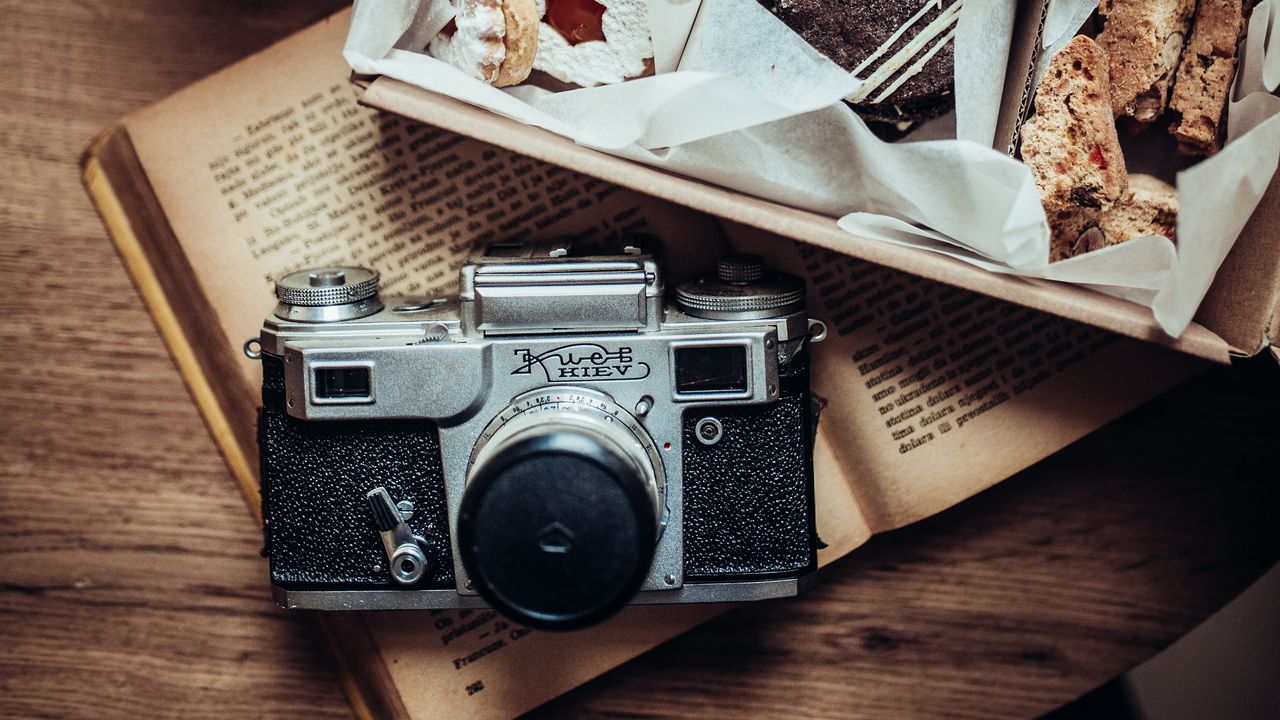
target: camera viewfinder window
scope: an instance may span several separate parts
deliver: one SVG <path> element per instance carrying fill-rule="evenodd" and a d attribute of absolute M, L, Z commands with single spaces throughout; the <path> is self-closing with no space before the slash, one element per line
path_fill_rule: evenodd
<path fill-rule="evenodd" d="M 317 398 L 365 398 L 370 396 L 370 371 L 368 367 L 334 367 L 315 369 L 315 392 Z"/>
<path fill-rule="evenodd" d="M 676 381 L 677 393 L 684 394 L 742 392 L 747 390 L 747 349 L 739 344 L 734 346 L 690 347 L 675 349 Z"/>
<path fill-rule="evenodd" d="M 485 256 L 490 257 L 524 257 L 525 253 L 526 244 L 518 242 L 493 242 L 486 247 Z"/>

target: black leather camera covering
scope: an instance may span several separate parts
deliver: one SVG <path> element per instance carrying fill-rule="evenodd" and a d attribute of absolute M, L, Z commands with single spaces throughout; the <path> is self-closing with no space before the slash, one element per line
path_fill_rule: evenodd
<path fill-rule="evenodd" d="M 807 351 L 780 369 L 780 399 L 771 405 L 691 409 L 683 415 L 684 571 L 687 580 L 729 580 L 803 575 L 817 568 L 812 456 L 814 434 Z M 724 434 L 715 445 L 705 446 L 694 436 L 698 420 L 712 416 L 721 422 Z"/>
<path fill-rule="evenodd" d="M 386 554 L 375 527 L 366 494 L 377 486 L 385 487 L 395 502 L 410 500 L 415 506 L 409 523 L 415 533 L 430 541 L 424 550 L 430 563 L 427 574 L 414 588 L 454 588 L 454 580 L 438 429 L 431 420 L 413 420 L 305 422 L 286 415 L 282 364 L 279 358 L 264 355 L 263 407 L 259 427 L 264 532 L 273 583 L 292 588 L 337 585 L 334 589 L 352 589 L 352 585 L 391 585 Z"/>
<path fill-rule="evenodd" d="M 285 413 L 283 365 L 281 359 L 264 354 L 263 408 L 259 425 L 264 532 L 273 582 L 286 588 L 347 589 L 363 585 L 392 586 L 383 549 L 365 495 L 373 487 L 384 486 L 395 500 L 412 500 L 416 509 L 409 523 L 415 533 L 428 539 L 429 572 L 414 588 L 454 588 L 454 578 L 437 426 L 429 420 L 304 422 Z M 688 411 L 683 420 L 684 569 L 687 580 L 724 580 L 800 576 L 817 569 L 812 465 L 813 431 L 807 352 L 780 369 L 780 399 L 771 405 L 707 408 Z M 703 445 L 693 435 L 698 421 L 708 415 L 721 421 L 724 435 L 714 446 Z"/>

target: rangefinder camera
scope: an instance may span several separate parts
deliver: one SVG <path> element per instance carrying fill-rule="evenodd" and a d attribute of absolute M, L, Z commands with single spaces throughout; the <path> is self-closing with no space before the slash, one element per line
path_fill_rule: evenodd
<path fill-rule="evenodd" d="M 715 274 L 679 284 L 668 298 L 657 251 L 623 241 L 616 247 L 575 253 L 571 243 L 494 243 L 472 254 L 462 267 L 457 298 L 378 297 L 378 274 L 358 267 L 327 267 L 288 274 L 275 285 L 279 303 L 245 351 L 264 363 L 259 435 L 265 543 L 275 599 L 284 607 L 325 610 L 490 607 L 529 627 L 570 630 L 600 621 L 627 604 L 743 601 L 796 595 L 814 585 L 817 569 L 812 456 L 815 424 L 809 384 L 808 344 L 821 339 L 826 327 L 806 315 L 803 280 L 766 270 L 759 256 L 733 255 L 720 260 Z"/>

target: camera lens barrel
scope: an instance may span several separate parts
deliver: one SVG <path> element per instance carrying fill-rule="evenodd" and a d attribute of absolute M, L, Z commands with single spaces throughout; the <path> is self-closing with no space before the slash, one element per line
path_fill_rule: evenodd
<path fill-rule="evenodd" d="M 547 629 L 569 629 L 587 626 L 613 614 L 630 600 L 647 576 L 653 557 L 662 513 L 664 477 L 660 457 L 644 429 L 606 396 L 582 387 L 564 391 L 531 393 L 518 399 L 481 434 L 486 440 L 476 446 L 458 518 L 458 550 L 474 588 L 493 605 L 525 625 Z"/>
<path fill-rule="evenodd" d="M 520 439 L 496 451 L 473 475 L 464 494 L 458 522 L 459 548 L 465 566 L 477 591 L 501 611 L 521 623 L 537 628 L 563 630 L 584 627 L 612 615 L 632 598 L 647 575 L 656 542 L 657 522 L 645 479 L 632 462 L 581 430 L 561 429 Z"/>

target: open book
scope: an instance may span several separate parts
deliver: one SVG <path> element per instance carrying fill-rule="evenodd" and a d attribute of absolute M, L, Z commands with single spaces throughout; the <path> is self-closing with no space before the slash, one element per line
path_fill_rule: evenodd
<path fill-rule="evenodd" d="M 760 252 L 810 282 L 810 313 L 827 321 L 830 336 L 814 348 L 815 392 L 824 402 L 815 460 L 822 563 L 852 551 L 872 534 L 933 514 L 1017 472 L 1189 376 L 1199 361 L 1058 318 L 761 233 L 453 134 L 360 107 L 340 53 L 349 14 L 343 12 L 125 119 L 96 138 L 83 157 L 84 181 L 236 480 L 257 513 L 255 416 L 261 379 L 259 366 L 240 352 L 274 304 L 271 281 L 289 269 L 341 261 L 379 269 L 387 292 L 426 295 L 451 292 L 461 260 L 474 244 L 497 238 L 643 233 L 663 240 L 674 273 L 702 268 L 728 246 Z M 362 716 L 511 715 L 532 708 L 726 609 L 722 606 L 631 607 L 603 625 L 572 634 L 531 633 L 486 610 L 322 614 L 354 707 Z"/>

